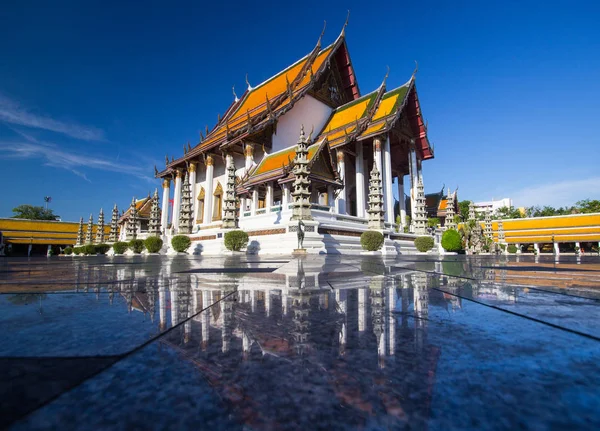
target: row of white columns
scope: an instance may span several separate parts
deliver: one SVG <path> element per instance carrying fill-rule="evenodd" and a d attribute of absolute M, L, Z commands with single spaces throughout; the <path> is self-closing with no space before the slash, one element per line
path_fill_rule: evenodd
<path fill-rule="evenodd" d="M 373 140 L 373 148 L 374 162 L 382 177 L 385 218 L 386 223 L 394 223 L 393 173 L 392 175 L 390 138 L 388 134 L 385 138 L 377 137 Z M 356 158 L 355 163 L 356 211 L 358 217 L 366 217 L 367 200 L 366 191 L 370 173 L 365 172 L 364 159 L 364 148 L 361 142 L 357 142 L 355 149 Z M 347 214 L 346 166 L 344 150 L 337 150 L 337 168 L 344 187 L 339 192 L 335 200 L 335 212 L 339 214 Z M 422 178 L 421 161 L 417 159 L 414 143 L 410 146 L 409 157 L 409 173 L 411 180 L 411 205 L 415 198 L 416 188 L 419 178 Z M 404 179 L 402 175 L 398 179 L 398 188 L 401 222 L 403 226 L 406 219 L 406 206 L 404 198 Z"/>

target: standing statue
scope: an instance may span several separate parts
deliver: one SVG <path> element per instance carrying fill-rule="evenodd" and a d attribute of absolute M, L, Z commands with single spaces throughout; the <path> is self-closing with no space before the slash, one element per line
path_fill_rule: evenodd
<path fill-rule="evenodd" d="M 304 224 L 302 220 L 298 220 L 297 234 L 298 242 L 298 249 L 302 249 L 303 247 L 303 242 L 305 235 Z"/>

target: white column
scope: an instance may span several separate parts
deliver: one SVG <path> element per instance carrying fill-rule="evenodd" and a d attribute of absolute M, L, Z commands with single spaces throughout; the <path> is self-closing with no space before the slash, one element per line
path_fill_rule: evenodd
<path fill-rule="evenodd" d="M 402 229 L 405 226 L 406 222 L 406 204 L 404 194 L 404 177 L 405 176 L 402 175 L 398 176 L 398 187 L 399 203 L 400 211 L 401 225 Z"/>
<path fill-rule="evenodd" d="M 196 162 L 190 162 L 188 170 L 189 174 L 189 178 L 191 195 L 191 201 L 192 217 L 193 217 L 192 221 L 192 225 L 196 225 L 196 220 L 195 216 L 197 207 L 198 206 L 197 202 L 196 189 L 196 183 L 197 175 L 196 170 L 197 166 Z"/>
<path fill-rule="evenodd" d="M 271 316 L 270 315 L 271 303 L 271 291 L 272 290 L 268 289 L 266 290 L 265 291 L 265 312 L 267 317 Z"/>
<path fill-rule="evenodd" d="M 282 188 L 282 211 L 287 210 L 290 202 L 290 188 L 289 184 L 284 184 Z"/>
<path fill-rule="evenodd" d="M 556 255 L 559 255 L 560 253 L 559 247 L 559 243 L 557 242 L 555 242 L 554 245 L 554 251 Z"/>
<path fill-rule="evenodd" d="M 250 144 L 246 144 L 244 151 L 245 157 L 245 167 L 246 171 L 250 170 L 254 164 L 253 154 L 254 150 L 254 146 Z"/>
<path fill-rule="evenodd" d="M 336 212 L 339 214 L 346 214 L 346 199 L 345 176 L 345 167 L 344 152 L 338 149 L 337 154 L 337 167 L 340 174 L 341 180 L 344 187 L 339 191 L 338 196 L 336 199 Z"/>
<path fill-rule="evenodd" d="M 268 182 L 267 185 L 266 196 L 265 209 L 266 207 L 266 212 L 268 215 L 271 211 L 273 200 L 273 186 L 272 182 Z"/>
<path fill-rule="evenodd" d="M 172 226 L 175 232 L 177 232 L 179 223 L 179 217 L 181 198 L 182 174 L 181 170 L 177 170 L 175 182 L 174 199 L 173 211 L 172 218 Z"/>
<path fill-rule="evenodd" d="M 578 251 L 577 250 L 577 254 L 581 254 L 580 244 L 579 242 L 575 242 L 575 246 Z"/>
<path fill-rule="evenodd" d="M 329 207 L 333 207 L 335 206 L 334 189 L 332 185 L 328 185 L 327 188 L 327 194 L 328 200 L 327 204 Z"/>
<path fill-rule="evenodd" d="M 356 142 L 356 151 L 355 170 L 356 178 L 355 182 L 356 190 L 356 197 L 357 217 L 365 217 L 365 210 L 366 206 L 365 191 L 364 164 L 364 160 L 363 147 L 362 142 Z"/>
<path fill-rule="evenodd" d="M 258 191 L 256 187 L 252 190 L 251 215 L 251 216 L 255 216 L 258 206 Z"/>
<path fill-rule="evenodd" d="M 392 188 L 391 154 L 389 134 L 386 138 L 384 145 L 384 173 L 385 171 L 383 186 L 384 184 L 384 191 L 386 210 L 385 214 L 385 218 L 388 223 L 394 223 L 394 202 Z"/>
<path fill-rule="evenodd" d="M 410 182 L 410 199 L 411 217 L 414 217 L 415 209 L 415 203 L 417 182 L 416 153 L 413 140 L 410 144 L 409 155 L 409 160 Z"/>
<path fill-rule="evenodd" d="M 358 289 L 358 330 L 363 333 L 367 327 L 367 315 L 368 295 L 369 289 L 365 288 L 360 288 L 362 289 Z"/>
<path fill-rule="evenodd" d="M 206 163 L 206 179 L 205 196 L 204 209 L 203 220 L 203 224 L 210 224 L 212 221 L 213 192 L 214 193 L 213 187 L 214 165 L 214 161 L 212 155 L 207 155 L 205 163 Z"/>
<path fill-rule="evenodd" d="M 165 178 L 162 184 L 163 188 L 162 201 L 161 226 L 162 232 L 165 233 L 168 225 L 169 213 L 170 184 L 170 180 Z"/>
<path fill-rule="evenodd" d="M 536 252 L 536 254 L 539 254 L 540 252 L 539 244 L 538 243 L 534 243 L 534 249 Z"/>

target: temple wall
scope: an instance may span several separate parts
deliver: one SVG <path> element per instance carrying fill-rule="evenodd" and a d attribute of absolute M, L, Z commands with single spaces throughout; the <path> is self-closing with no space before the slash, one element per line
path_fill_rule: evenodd
<path fill-rule="evenodd" d="M 307 95 L 297 102 L 291 110 L 278 119 L 277 132 L 273 135 L 272 146 L 272 152 L 287 148 L 293 145 L 297 142 L 301 126 L 303 125 L 307 134 L 314 129 L 313 138 L 319 133 L 329 118 L 332 111 L 330 107 L 312 97 Z"/>

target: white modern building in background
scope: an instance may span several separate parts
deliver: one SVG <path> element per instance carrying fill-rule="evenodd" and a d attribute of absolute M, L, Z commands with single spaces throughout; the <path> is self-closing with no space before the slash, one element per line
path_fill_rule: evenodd
<path fill-rule="evenodd" d="M 490 211 L 495 214 L 498 209 L 505 207 L 509 208 L 513 206 L 513 201 L 509 198 L 505 198 L 501 199 L 474 203 L 475 208 L 476 212 L 480 213 Z"/>

